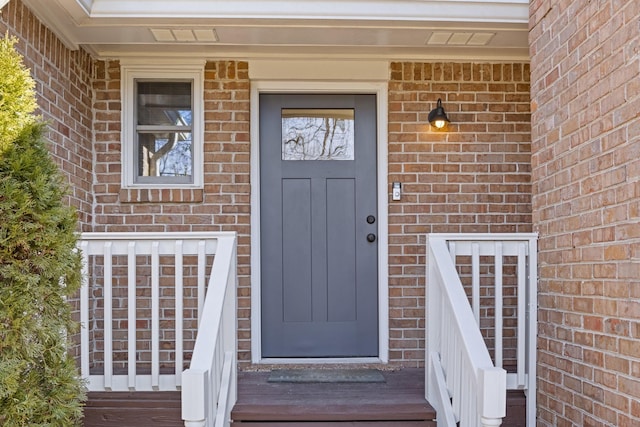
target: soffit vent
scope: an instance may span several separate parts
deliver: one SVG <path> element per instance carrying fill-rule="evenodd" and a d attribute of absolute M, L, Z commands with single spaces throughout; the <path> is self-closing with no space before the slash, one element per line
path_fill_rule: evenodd
<path fill-rule="evenodd" d="M 463 32 L 433 32 L 426 42 L 427 45 L 446 45 L 469 46 L 483 46 L 488 44 L 495 35 L 495 33 Z"/>
<path fill-rule="evenodd" d="M 164 43 L 172 42 L 193 43 L 214 43 L 219 41 L 217 34 L 215 29 L 203 29 L 199 28 L 189 29 L 172 29 L 152 28 L 151 31 L 156 41 Z"/>

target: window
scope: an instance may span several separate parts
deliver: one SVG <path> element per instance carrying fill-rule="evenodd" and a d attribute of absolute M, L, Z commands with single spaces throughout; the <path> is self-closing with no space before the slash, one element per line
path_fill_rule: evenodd
<path fill-rule="evenodd" d="M 282 160 L 354 160 L 354 109 L 282 109 Z"/>
<path fill-rule="evenodd" d="M 203 155 L 203 100 L 203 64 L 186 64 L 182 63 L 178 66 L 157 66 L 122 64 L 123 75 L 122 96 L 123 102 L 122 159 L 123 173 L 122 180 L 123 188 L 147 187 L 152 188 L 181 188 L 202 187 Z"/>

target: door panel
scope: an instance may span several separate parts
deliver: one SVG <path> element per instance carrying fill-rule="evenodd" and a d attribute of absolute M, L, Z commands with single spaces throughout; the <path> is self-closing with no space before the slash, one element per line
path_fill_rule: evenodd
<path fill-rule="evenodd" d="M 376 103 L 374 95 L 320 95 L 262 94 L 260 98 L 260 145 L 261 213 L 262 357 L 370 357 L 378 355 L 378 324 L 377 241 L 367 241 L 367 234 L 375 235 L 378 224 L 367 222 L 367 216 L 376 216 Z"/>
<path fill-rule="evenodd" d="M 311 246 L 305 243 L 311 241 L 311 181 L 307 179 L 284 179 L 282 183 L 283 215 L 282 223 L 288 225 L 282 227 L 283 250 L 282 254 L 284 322 L 308 322 L 312 320 L 312 281 L 311 277 L 312 269 L 312 259 Z"/>
<path fill-rule="evenodd" d="M 340 321 L 355 321 L 357 309 L 356 299 L 357 295 L 355 286 L 344 286 L 344 284 L 356 283 L 356 247 L 355 243 L 356 235 L 355 202 L 355 183 L 353 179 L 327 179 L 327 269 L 328 275 L 327 288 L 327 320 L 331 322 Z"/>

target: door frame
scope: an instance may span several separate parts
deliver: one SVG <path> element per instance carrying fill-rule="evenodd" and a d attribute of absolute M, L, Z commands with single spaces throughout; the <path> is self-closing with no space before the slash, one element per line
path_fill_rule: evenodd
<path fill-rule="evenodd" d="M 251 182 L 251 340 L 252 364 L 267 363 L 272 364 L 279 363 L 293 364 L 298 363 L 388 363 L 389 355 L 388 247 L 388 184 L 387 147 L 388 81 L 330 81 L 252 80 L 250 101 L 251 109 L 251 128 L 250 132 L 251 144 L 250 178 Z M 377 107 L 377 178 L 378 254 L 378 328 L 379 346 L 378 357 L 368 358 L 356 358 L 276 359 L 262 358 L 261 349 L 261 293 L 260 210 L 259 118 L 259 97 L 260 93 L 342 93 L 375 94 Z"/>

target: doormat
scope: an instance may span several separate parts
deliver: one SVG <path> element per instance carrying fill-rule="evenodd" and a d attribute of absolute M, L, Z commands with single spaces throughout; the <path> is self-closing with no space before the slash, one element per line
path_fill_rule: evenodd
<path fill-rule="evenodd" d="M 373 369 L 280 369 L 276 370 L 272 370 L 267 382 L 276 383 L 382 383 L 387 382 L 380 371 Z"/>

